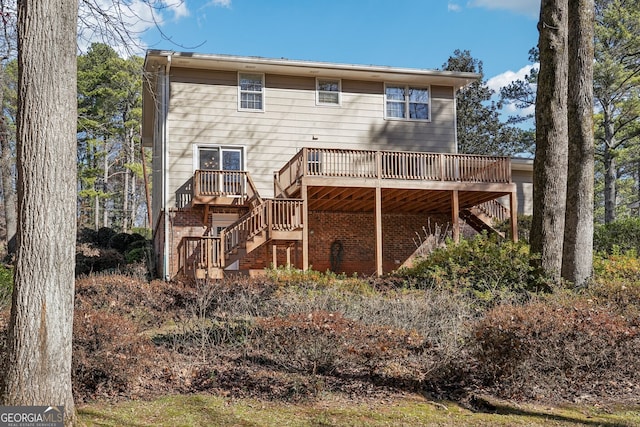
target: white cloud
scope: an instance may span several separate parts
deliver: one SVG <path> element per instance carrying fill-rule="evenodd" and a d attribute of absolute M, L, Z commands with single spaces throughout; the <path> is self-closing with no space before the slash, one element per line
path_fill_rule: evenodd
<path fill-rule="evenodd" d="M 448 5 L 448 11 L 458 12 L 461 11 L 461 7 L 458 4 L 449 2 Z"/>
<path fill-rule="evenodd" d="M 206 5 L 208 6 L 212 5 L 213 6 L 223 7 L 230 8 L 231 6 L 231 0 L 212 0 Z"/>
<path fill-rule="evenodd" d="M 499 9 L 508 10 L 520 14 L 526 15 L 534 18 L 539 16 L 540 8 L 540 0 L 471 0 L 467 3 L 469 7 L 478 7 L 490 9 Z"/>
<path fill-rule="evenodd" d="M 524 80 L 526 76 L 530 73 L 533 68 L 539 68 L 539 63 L 527 65 L 515 72 L 510 70 L 490 78 L 486 83 L 489 88 L 495 91 L 495 96 L 497 99 L 500 89 L 507 86 L 511 83 L 517 80 Z M 524 109 L 517 108 L 515 103 L 504 104 L 502 112 L 510 116 L 526 116 L 535 112 L 535 106 L 531 106 Z"/>
<path fill-rule="evenodd" d="M 190 14 L 186 1 L 178 1 L 176 2 L 171 4 L 167 4 L 167 9 L 173 12 L 174 19 L 178 19 L 189 16 Z"/>
<path fill-rule="evenodd" d="M 530 64 L 523 67 L 516 72 L 509 70 L 491 78 L 486 83 L 488 87 L 496 92 L 499 92 L 500 88 L 504 87 L 517 80 L 524 80 L 525 76 L 529 74 L 534 67 L 536 68 L 540 65 L 536 64 Z"/>

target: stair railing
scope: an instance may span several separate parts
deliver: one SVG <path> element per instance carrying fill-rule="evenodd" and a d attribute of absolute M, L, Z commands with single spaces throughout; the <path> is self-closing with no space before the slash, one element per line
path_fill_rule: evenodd
<path fill-rule="evenodd" d="M 221 232 L 221 236 L 223 247 L 223 252 L 220 256 L 225 256 L 245 246 L 247 241 L 264 232 L 269 232 L 270 230 L 285 231 L 290 231 L 302 228 L 302 200 L 296 199 L 266 199 L 260 204 L 253 208 L 246 214 L 235 222 L 227 227 Z"/>

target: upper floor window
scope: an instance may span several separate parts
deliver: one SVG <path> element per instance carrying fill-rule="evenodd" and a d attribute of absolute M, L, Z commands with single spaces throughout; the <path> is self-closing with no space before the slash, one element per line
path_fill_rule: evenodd
<path fill-rule="evenodd" d="M 385 85 L 386 118 L 393 118 L 413 120 L 429 120 L 429 89 L 422 87 L 416 87 L 400 85 Z"/>
<path fill-rule="evenodd" d="M 238 77 L 239 97 L 239 109 L 243 110 L 264 111 L 264 74 L 251 74 L 239 73 Z"/>
<path fill-rule="evenodd" d="M 319 105 L 340 105 L 341 81 L 338 79 L 324 79 L 318 78 L 316 81 L 316 103 Z"/>

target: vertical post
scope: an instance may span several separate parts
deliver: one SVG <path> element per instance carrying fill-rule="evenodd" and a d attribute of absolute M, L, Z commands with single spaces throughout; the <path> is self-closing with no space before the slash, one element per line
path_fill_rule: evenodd
<path fill-rule="evenodd" d="M 308 197 L 307 186 L 303 184 L 301 187 L 301 197 L 303 201 L 302 212 L 303 229 L 302 250 L 302 267 L 303 271 L 307 271 L 309 268 L 309 244 L 308 205 Z"/>
<path fill-rule="evenodd" d="M 206 254 L 206 265 L 207 271 L 211 271 L 211 269 L 213 266 L 213 260 L 212 256 L 213 248 L 213 239 L 209 238 L 205 238 L 207 239 L 204 239 L 204 243 Z"/>
<path fill-rule="evenodd" d="M 511 227 L 512 241 L 517 243 L 518 239 L 517 214 L 517 192 L 510 192 L 509 199 L 510 197 L 510 217 Z"/>
<path fill-rule="evenodd" d="M 277 269 L 278 265 L 277 264 L 277 245 L 274 243 L 272 246 L 272 265 L 274 269 Z"/>
<path fill-rule="evenodd" d="M 267 213 L 266 218 L 266 234 L 267 232 L 266 238 L 267 240 L 271 237 L 271 233 L 273 229 L 274 223 L 274 217 L 273 212 L 276 207 L 274 202 L 270 200 L 268 200 L 266 204 Z"/>
<path fill-rule="evenodd" d="M 225 246 L 226 234 L 223 230 L 220 234 L 219 249 L 219 266 L 222 270 L 225 266 Z"/>
<path fill-rule="evenodd" d="M 451 206 L 452 226 L 452 230 L 453 238 L 454 242 L 458 243 L 460 238 L 460 234 L 459 211 L 459 203 L 458 190 L 453 190 L 451 194 Z"/>
<path fill-rule="evenodd" d="M 288 245 L 286 248 L 286 268 L 289 269 L 291 268 L 291 245 Z"/>
<path fill-rule="evenodd" d="M 376 272 L 377 276 L 381 276 L 383 273 L 383 241 L 382 228 L 381 195 L 381 189 L 379 181 L 375 191 L 375 216 L 376 238 L 376 249 L 375 253 L 376 257 Z"/>

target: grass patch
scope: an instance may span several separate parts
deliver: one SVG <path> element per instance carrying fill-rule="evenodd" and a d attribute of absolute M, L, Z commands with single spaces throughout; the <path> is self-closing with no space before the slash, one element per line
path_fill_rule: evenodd
<path fill-rule="evenodd" d="M 361 426 L 365 427 L 426 425 L 433 426 L 581 426 L 629 426 L 640 425 L 640 408 L 615 410 L 589 407 L 572 407 L 554 408 L 531 405 L 516 405 L 501 401 L 482 401 L 483 410 L 472 410 L 450 402 L 439 403 L 429 401 L 417 395 L 372 401 L 355 405 L 334 395 L 328 395 L 320 401 L 307 405 L 266 402 L 250 399 L 229 399 L 208 395 L 167 396 L 153 401 L 129 401 L 113 405 L 101 403 L 80 406 L 78 410 L 80 423 L 90 426 L 240 426 L 263 427 L 274 426 L 283 427 L 306 426 Z"/>

